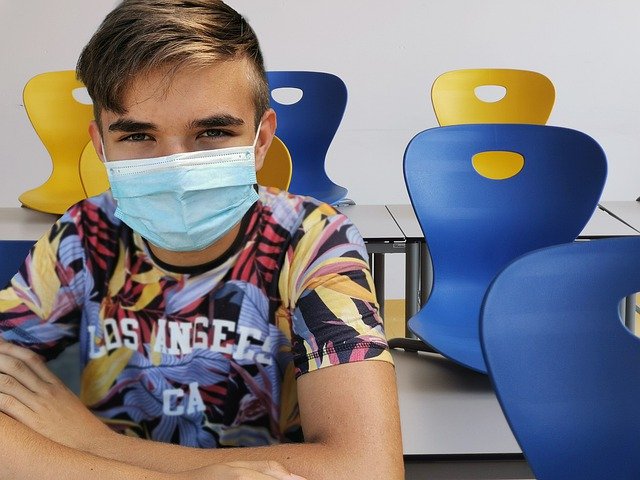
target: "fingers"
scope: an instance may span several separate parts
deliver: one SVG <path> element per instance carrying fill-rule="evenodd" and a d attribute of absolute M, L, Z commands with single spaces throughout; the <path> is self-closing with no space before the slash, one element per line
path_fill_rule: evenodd
<path fill-rule="evenodd" d="M 33 410 L 23 402 L 24 395 L 21 396 L 12 394 L 8 392 L 0 392 L 0 412 L 4 413 L 19 422 L 28 425 L 30 425 L 34 415 Z M 19 386 L 18 388 L 26 389 L 17 382 Z"/>
<path fill-rule="evenodd" d="M 253 470 L 261 473 L 271 478 L 275 478 L 279 480 L 305 480 L 304 478 L 291 473 L 283 466 L 279 462 L 267 460 L 263 461 L 236 461 L 227 463 L 228 466 Z"/>
<path fill-rule="evenodd" d="M 8 374 L 18 378 L 28 388 L 34 391 L 38 383 L 42 381 L 49 383 L 56 383 L 58 379 L 47 367 L 39 355 L 26 348 L 21 347 L 8 342 L 0 342 L 0 372 Z"/>
<path fill-rule="evenodd" d="M 305 480 L 304 478 L 294 474 L 289 473 L 284 467 L 277 462 L 273 461 L 235 461 L 221 464 L 217 464 L 178 474 L 177 478 L 194 480 L 200 478 L 205 479 L 214 478 L 218 480 L 271 480 L 275 479 L 280 480 Z"/>

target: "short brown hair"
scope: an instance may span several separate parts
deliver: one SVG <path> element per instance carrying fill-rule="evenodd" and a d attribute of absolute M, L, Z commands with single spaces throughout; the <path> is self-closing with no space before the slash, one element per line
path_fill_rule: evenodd
<path fill-rule="evenodd" d="M 132 80 L 142 73 L 168 66 L 174 71 L 184 66 L 197 67 L 208 66 L 217 61 L 246 57 L 253 67 L 254 99 L 256 114 L 256 127 L 263 114 L 269 107 L 269 92 L 262 54 L 255 32 L 240 14 L 220 0 L 124 0 L 108 14 L 80 55 L 76 68 L 78 79 L 84 83 L 93 102 L 96 120 L 100 123 L 99 114 L 102 109 L 124 114 L 123 97 Z"/>

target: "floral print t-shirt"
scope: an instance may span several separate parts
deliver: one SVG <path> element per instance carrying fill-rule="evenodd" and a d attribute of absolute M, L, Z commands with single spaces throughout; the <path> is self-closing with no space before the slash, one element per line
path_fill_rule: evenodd
<path fill-rule="evenodd" d="M 391 361 L 378 312 L 364 242 L 352 222 L 329 206 L 312 199 L 260 187 L 260 198 L 244 217 L 237 240 L 217 261 L 195 267 L 174 267 L 155 259 L 144 239 L 114 216 L 115 203 L 109 192 L 87 199 L 70 208 L 36 244 L 7 288 L 0 291 L 0 337 L 29 348 L 51 360 L 75 341 L 80 343 L 82 375 L 80 397 L 85 404 L 115 430 L 130 435 L 195 447 L 257 446 L 302 439 L 295 380 L 300 375 L 327 366 L 370 359 Z"/>

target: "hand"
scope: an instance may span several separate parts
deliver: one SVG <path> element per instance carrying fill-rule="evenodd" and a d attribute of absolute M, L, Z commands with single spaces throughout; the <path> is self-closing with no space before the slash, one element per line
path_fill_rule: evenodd
<path fill-rule="evenodd" d="M 212 465 L 176 474 L 176 480 L 268 480 L 274 479 L 283 480 L 305 480 L 304 478 L 294 474 L 289 473 L 282 465 L 274 461 L 238 461 Z"/>
<path fill-rule="evenodd" d="M 4 413 L 51 440 L 73 448 L 87 451 L 104 436 L 113 434 L 110 429 L 86 408 L 79 399 L 46 366 L 41 357 L 29 350 L 0 340 L 0 412 Z"/>

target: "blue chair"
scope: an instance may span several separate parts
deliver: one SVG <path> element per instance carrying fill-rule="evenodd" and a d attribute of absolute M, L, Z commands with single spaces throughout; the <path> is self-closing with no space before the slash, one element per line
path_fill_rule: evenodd
<path fill-rule="evenodd" d="M 588 221 L 597 205 L 606 177 L 606 157 L 600 146 L 586 134 L 566 128 L 523 124 L 477 124 L 440 127 L 423 131 L 410 141 L 404 156 L 404 172 L 410 198 L 425 237 L 432 261 L 434 275 L 432 290 L 426 304 L 409 322 L 409 329 L 429 346 L 460 364 L 480 372 L 486 372 L 479 339 L 479 317 L 481 303 L 489 283 L 506 264 L 521 254 L 542 247 L 574 240 Z"/>
<path fill-rule="evenodd" d="M 22 240 L 0 240 L 0 288 L 4 288 L 16 273 L 22 264 L 34 243 L 34 241 Z"/>
<path fill-rule="evenodd" d="M 527 254 L 510 263 L 496 278 L 488 290 L 483 304 L 481 326 L 483 352 L 498 399 L 513 432 L 536 478 L 540 480 L 640 479 L 640 416 L 636 413 L 640 397 L 640 341 L 623 324 L 618 306 L 623 297 L 640 290 L 640 237 L 627 237 L 578 242 L 544 248 Z"/>
<path fill-rule="evenodd" d="M 276 133 L 290 151 L 293 165 L 292 179 L 288 190 L 293 193 L 307 195 L 330 204 L 342 203 L 347 194 L 347 189 L 332 182 L 327 175 L 325 168 L 325 157 L 341 121 L 347 103 L 347 90 L 343 81 L 335 75 L 321 72 L 297 71 L 268 71 L 267 75 L 271 93 L 271 107 L 276 111 L 278 124 Z M 274 92 L 280 89 L 301 89 L 302 97 L 294 103 L 280 103 Z"/>

